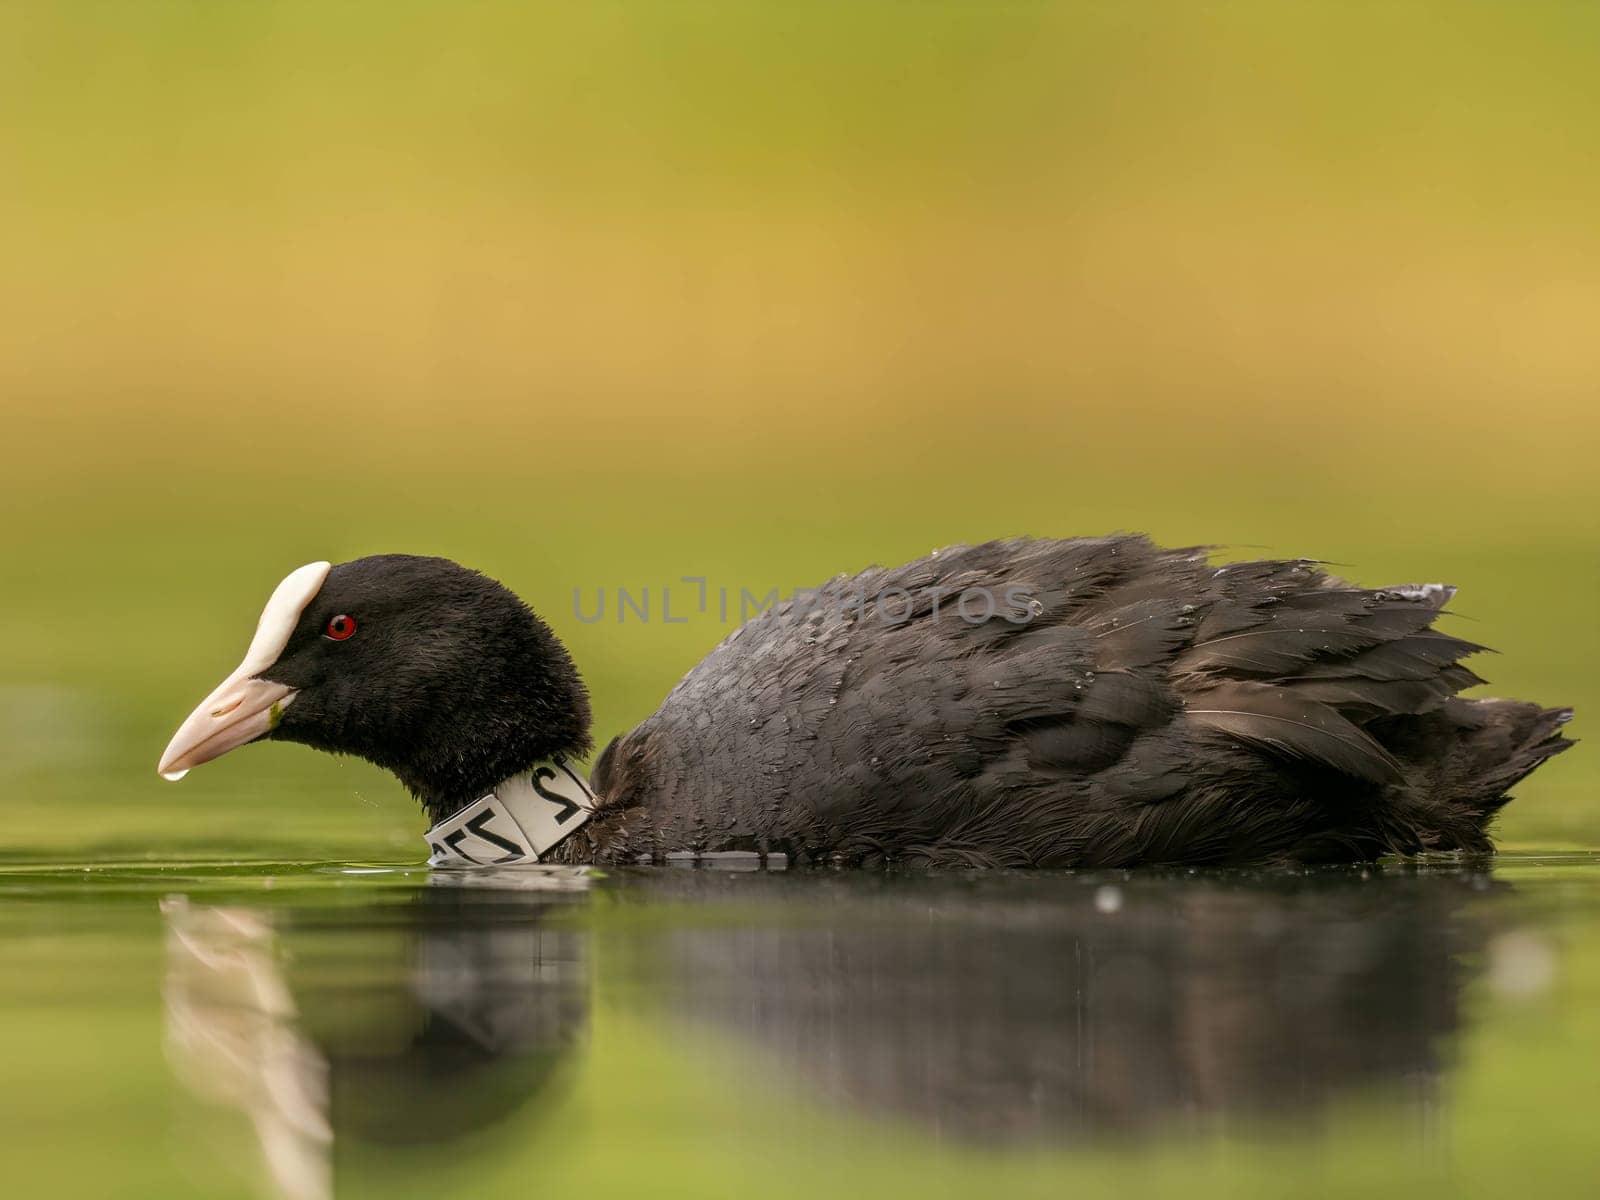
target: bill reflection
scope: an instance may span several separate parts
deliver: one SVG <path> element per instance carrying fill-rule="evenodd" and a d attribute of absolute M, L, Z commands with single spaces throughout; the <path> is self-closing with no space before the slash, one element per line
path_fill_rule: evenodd
<path fill-rule="evenodd" d="M 273 1190 L 291 1200 L 320 1200 L 334 1194 L 334 1164 L 359 1161 L 362 1151 L 435 1148 L 492 1129 L 513 1114 L 557 1097 L 588 1022 L 585 934 L 561 920 L 584 882 L 559 873 L 531 872 L 467 880 L 445 873 L 403 902 L 352 908 L 270 910 L 192 905 L 178 897 L 163 902 L 167 933 L 164 993 L 168 1055 L 177 1076 L 198 1097 L 236 1109 L 250 1119 Z"/>

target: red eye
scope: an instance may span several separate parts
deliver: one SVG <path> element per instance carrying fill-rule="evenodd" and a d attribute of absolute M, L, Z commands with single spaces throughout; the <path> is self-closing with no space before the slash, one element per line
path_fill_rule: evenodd
<path fill-rule="evenodd" d="M 353 617 L 346 614 L 341 614 L 333 617 L 329 620 L 325 630 L 325 636 L 331 640 L 340 641 L 350 638 L 356 631 L 356 623 Z"/>

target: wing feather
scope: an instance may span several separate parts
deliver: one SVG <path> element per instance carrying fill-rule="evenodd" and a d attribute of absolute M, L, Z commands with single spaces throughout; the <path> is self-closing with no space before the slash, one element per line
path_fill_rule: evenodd
<path fill-rule="evenodd" d="M 1224 733 L 1240 740 L 1289 757 L 1321 763 L 1353 777 L 1380 783 L 1397 782 L 1403 778 L 1399 764 L 1377 741 L 1329 705 L 1295 695 L 1283 688 L 1251 680 L 1227 683 L 1189 696 L 1186 716 L 1190 724 Z"/>

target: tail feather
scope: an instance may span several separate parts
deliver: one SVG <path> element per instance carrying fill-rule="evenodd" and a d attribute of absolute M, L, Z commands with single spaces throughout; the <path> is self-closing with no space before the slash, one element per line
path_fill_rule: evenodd
<path fill-rule="evenodd" d="M 1487 830 L 1496 815 L 1511 797 L 1508 791 L 1548 759 L 1575 744 L 1560 733 L 1573 711 L 1513 700 L 1452 698 L 1441 709 L 1420 717 L 1389 720 L 1380 739 L 1401 763 L 1408 781 L 1395 790 L 1394 810 L 1407 835 L 1399 839 L 1420 849 L 1486 851 L 1492 849 Z"/>
<path fill-rule="evenodd" d="M 1478 805 L 1500 807 L 1508 797 L 1504 794 L 1549 758 L 1562 752 L 1575 743 L 1563 736 L 1561 729 L 1574 715 L 1570 708 L 1544 708 L 1532 703 L 1494 699 L 1455 699 L 1447 707 L 1447 711 L 1467 729 L 1462 738 L 1469 784 L 1465 797 Z"/>

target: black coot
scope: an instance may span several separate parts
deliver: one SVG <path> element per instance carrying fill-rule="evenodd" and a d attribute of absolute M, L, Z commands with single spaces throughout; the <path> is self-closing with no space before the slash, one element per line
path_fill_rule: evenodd
<path fill-rule="evenodd" d="M 534 843 L 543 858 L 576 863 L 730 852 L 843 862 L 1053 866 L 1343 861 L 1433 850 L 1489 851 L 1488 826 L 1514 784 L 1569 743 L 1558 733 L 1570 711 L 1457 694 L 1481 680 L 1460 661 L 1482 648 L 1431 628 L 1453 589 L 1434 584 L 1358 589 L 1301 560 L 1210 565 L 1203 549 L 1163 549 L 1136 535 L 1092 539 L 1007 541 L 952 548 L 902 566 L 839 577 L 747 621 L 682 679 L 651 718 L 604 749 L 592 771 L 593 812 Z M 568 654 L 549 628 L 502 585 L 444 559 L 388 555 L 298 569 L 273 593 L 244 663 L 183 724 L 160 764 L 168 777 L 262 737 L 358 755 L 393 771 L 440 821 L 546 763 L 577 759 L 591 749 L 588 695 Z"/>

